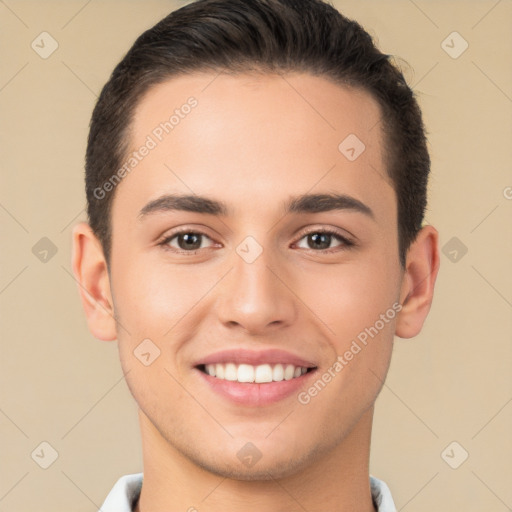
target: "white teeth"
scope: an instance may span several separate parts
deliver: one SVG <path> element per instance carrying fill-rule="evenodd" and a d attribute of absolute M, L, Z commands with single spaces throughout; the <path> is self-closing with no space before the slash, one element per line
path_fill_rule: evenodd
<path fill-rule="evenodd" d="M 209 364 L 205 365 L 205 370 L 208 375 L 220 379 L 245 383 L 266 383 L 274 381 L 279 382 L 279 381 L 288 380 L 299 377 L 307 372 L 307 368 L 292 365 L 274 364 L 276 365 L 264 364 L 254 366 L 247 364 L 243 364 L 237 365 L 233 363 L 228 363 L 224 364 L 219 363 L 215 364 Z"/>
<path fill-rule="evenodd" d="M 292 365 L 287 365 L 284 371 L 284 378 L 285 380 L 289 380 L 293 378 L 294 377 L 294 373 L 295 367 Z"/>
<path fill-rule="evenodd" d="M 259 383 L 272 382 L 273 378 L 273 372 L 272 367 L 268 364 L 264 364 L 256 367 L 255 373 L 255 377 L 254 382 Z"/>
<path fill-rule="evenodd" d="M 244 364 L 240 364 L 238 367 L 237 378 L 238 382 L 254 382 L 254 367 L 250 365 Z"/>
<path fill-rule="evenodd" d="M 228 380 L 233 381 L 237 380 L 237 366 L 231 363 L 229 363 L 225 365 L 224 372 L 224 379 Z"/>
<path fill-rule="evenodd" d="M 277 381 L 282 381 L 284 378 L 284 369 L 282 364 L 278 364 L 274 366 L 272 374 L 272 380 Z"/>

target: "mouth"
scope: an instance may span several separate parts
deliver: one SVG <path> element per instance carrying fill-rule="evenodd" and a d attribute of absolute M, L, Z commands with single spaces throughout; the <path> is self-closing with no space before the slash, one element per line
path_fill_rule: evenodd
<path fill-rule="evenodd" d="M 278 349 L 271 349 L 260 351 L 239 349 L 217 352 L 195 362 L 194 369 L 200 380 L 204 384 L 220 398 L 232 404 L 257 407 L 275 404 L 299 392 L 301 388 L 306 387 L 317 371 L 318 367 L 314 362 L 285 351 Z"/>
<path fill-rule="evenodd" d="M 204 364 L 196 366 L 199 370 L 214 378 L 222 380 L 243 383 L 253 383 L 260 384 L 285 381 L 296 379 L 309 372 L 315 371 L 316 367 L 296 366 L 292 364 L 261 364 L 256 366 L 248 364 L 238 364 L 232 362 L 228 363 Z"/>

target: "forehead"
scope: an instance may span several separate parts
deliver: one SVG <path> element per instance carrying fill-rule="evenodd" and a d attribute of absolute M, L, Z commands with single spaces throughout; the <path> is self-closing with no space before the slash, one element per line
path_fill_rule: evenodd
<path fill-rule="evenodd" d="M 375 204 L 377 210 L 381 207 L 394 208 L 395 204 L 381 205 L 386 196 L 394 204 L 394 194 L 386 173 L 380 107 L 367 92 L 332 83 L 326 79 L 306 74 L 256 74 L 196 73 L 170 79 L 150 88 L 138 103 L 130 131 L 130 153 L 138 153 L 137 160 L 119 186 L 116 194 L 124 197 L 123 201 L 140 206 L 164 193 L 185 192 L 219 197 L 220 195 L 236 209 L 247 207 L 247 194 L 260 203 L 267 204 L 275 197 L 336 189 Z"/>

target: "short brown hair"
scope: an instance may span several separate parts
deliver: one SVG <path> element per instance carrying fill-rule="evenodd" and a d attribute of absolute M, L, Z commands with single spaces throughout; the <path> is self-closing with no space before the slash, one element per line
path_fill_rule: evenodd
<path fill-rule="evenodd" d="M 142 96 L 150 87 L 181 74 L 207 70 L 240 73 L 257 70 L 266 73 L 294 71 L 305 72 L 367 91 L 378 101 L 382 110 L 383 127 L 387 142 L 387 171 L 397 195 L 399 251 L 401 264 L 405 265 L 406 252 L 421 227 L 425 209 L 430 161 L 420 108 L 401 71 L 374 44 L 371 37 L 357 22 L 347 19 L 332 6 L 321 0 L 198 0 L 171 13 L 139 37 L 115 69 L 102 90 L 92 115 L 86 155 L 86 187 L 89 223 L 101 242 L 107 263 L 110 259 L 111 239 L 111 209 L 115 189 L 98 197 L 98 191 L 121 166 L 129 146 L 129 131 L 135 109 Z"/>

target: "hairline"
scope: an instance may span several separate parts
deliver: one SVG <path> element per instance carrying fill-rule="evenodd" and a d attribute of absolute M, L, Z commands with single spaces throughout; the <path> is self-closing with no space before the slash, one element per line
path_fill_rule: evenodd
<path fill-rule="evenodd" d="M 124 162 L 134 147 L 133 136 L 133 130 L 137 112 L 146 98 L 156 87 L 179 78 L 212 74 L 226 74 L 233 77 L 254 76 L 263 77 L 267 76 L 298 75 L 306 75 L 321 78 L 349 92 L 362 92 L 376 104 L 379 114 L 380 138 L 384 168 L 386 173 L 384 177 L 394 191 L 396 210 L 397 241 L 399 246 L 399 260 L 401 268 L 405 267 L 405 253 L 402 259 L 402 236 L 400 228 L 400 207 L 397 186 L 391 172 L 395 163 L 397 150 L 394 146 L 392 122 L 386 118 L 386 105 L 371 88 L 348 78 L 334 77 L 330 72 L 316 72 L 309 66 L 293 66 L 289 67 L 279 66 L 270 66 L 247 59 L 247 61 L 234 63 L 232 67 L 209 65 L 190 65 L 175 72 L 158 70 L 160 74 L 156 79 L 140 86 L 131 88 L 129 95 L 135 100 L 132 104 L 128 113 L 126 125 L 121 132 L 119 138 L 120 146 L 124 149 L 120 153 L 119 161 Z M 107 244 L 105 258 L 107 265 L 110 267 L 113 232 L 113 222 L 112 215 L 114 202 L 119 186 L 116 186 L 108 200 L 106 237 L 105 243 Z"/>

